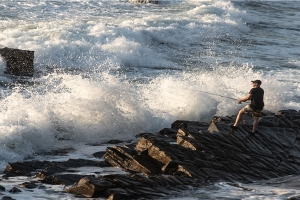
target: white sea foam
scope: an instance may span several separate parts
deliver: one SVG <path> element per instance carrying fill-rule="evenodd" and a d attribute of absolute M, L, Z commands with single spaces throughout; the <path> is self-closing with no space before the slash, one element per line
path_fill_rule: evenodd
<path fill-rule="evenodd" d="M 243 105 L 237 105 L 237 101 L 229 98 L 245 97 L 251 88 L 250 79 L 263 79 L 262 87 L 268 92 L 265 96 L 266 109 L 275 112 L 279 109 L 292 104 L 295 106 L 299 103 L 285 100 L 294 94 L 288 91 L 294 87 L 288 83 L 282 82 L 274 77 L 270 78 L 255 72 L 249 67 L 231 67 L 223 71 L 218 68 L 213 72 L 202 72 L 198 74 L 181 74 L 177 76 L 160 76 L 152 80 L 150 84 L 135 84 L 123 81 L 109 74 L 103 74 L 101 79 L 84 78 L 80 75 L 54 74 L 40 78 L 43 82 L 36 80 L 37 84 L 32 87 L 15 87 L 12 93 L 0 100 L 2 104 L 0 121 L 1 127 L 1 142 L 13 147 L 13 152 L 25 156 L 41 150 L 49 149 L 58 141 L 54 138 L 70 139 L 76 142 L 88 142 L 112 139 L 129 139 L 141 132 L 155 132 L 165 127 L 169 127 L 172 122 L 178 119 L 208 121 L 215 115 L 234 115 Z M 4 160 L 13 158 L 8 152 Z M 243 71 L 247 71 L 245 75 L 240 75 Z M 279 94 L 279 90 L 288 92 Z"/>

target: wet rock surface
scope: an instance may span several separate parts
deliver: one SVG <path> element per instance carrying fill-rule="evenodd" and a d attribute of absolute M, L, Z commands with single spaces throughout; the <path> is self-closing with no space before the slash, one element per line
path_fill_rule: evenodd
<path fill-rule="evenodd" d="M 34 72 L 34 51 L 15 49 L 10 48 L 4 47 L 6 48 L 0 48 L 0 56 L 2 56 L 6 62 L 6 69 L 5 73 L 18 76 L 28 76 L 32 77 Z"/>
<path fill-rule="evenodd" d="M 253 181 L 264 180 L 286 176 L 300 174 L 300 112 L 293 110 L 282 110 L 275 113 L 269 113 L 262 118 L 259 123 L 259 133 L 254 135 L 250 134 L 252 127 L 252 120 L 250 116 L 245 116 L 243 122 L 233 133 L 228 125 L 236 119 L 232 116 L 222 117 L 214 116 L 210 123 L 178 120 L 174 122 L 170 128 L 166 128 L 157 133 L 141 133 L 137 135 L 138 141 L 131 143 L 117 143 L 111 147 L 107 147 L 106 152 L 94 152 L 94 157 L 100 160 L 71 159 L 65 162 L 31 161 L 12 163 L 7 164 L 3 178 L 7 178 L 15 176 L 26 176 L 39 178 L 38 183 L 58 185 L 66 185 L 65 192 L 74 194 L 79 197 L 117 199 L 134 199 L 145 198 L 149 199 L 162 198 L 175 193 L 195 186 L 197 187 L 218 181 L 252 183 Z M 124 169 L 125 174 L 107 174 L 95 173 L 95 175 L 74 174 L 79 167 L 89 166 L 102 168 L 112 166 Z M 38 188 L 37 181 L 23 183 L 13 190 L 20 193 L 22 188 Z M 6 189 L 2 187 L 2 192 Z"/>
<path fill-rule="evenodd" d="M 145 4 L 151 3 L 153 4 L 157 4 L 160 2 L 157 0 L 129 0 L 130 3 Z"/>

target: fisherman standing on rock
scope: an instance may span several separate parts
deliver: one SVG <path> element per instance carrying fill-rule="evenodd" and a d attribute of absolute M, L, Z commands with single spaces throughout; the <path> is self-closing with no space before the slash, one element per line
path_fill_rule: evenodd
<path fill-rule="evenodd" d="M 253 80 L 255 81 L 251 81 L 253 86 L 248 95 L 242 98 L 238 99 L 239 104 L 248 100 L 251 100 L 251 103 L 247 105 L 239 111 L 238 116 L 237 114 L 236 120 L 234 124 L 230 124 L 232 131 L 236 129 L 239 123 L 242 119 L 244 114 L 252 114 L 253 120 L 254 118 L 253 125 L 253 126 L 251 134 L 253 135 L 259 131 L 255 130 L 257 129 L 259 118 L 263 117 L 261 112 L 264 106 L 264 102 L 263 100 L 264 94 L 264 90 L 259 86 L 263 83 L 259 80 Z"/>

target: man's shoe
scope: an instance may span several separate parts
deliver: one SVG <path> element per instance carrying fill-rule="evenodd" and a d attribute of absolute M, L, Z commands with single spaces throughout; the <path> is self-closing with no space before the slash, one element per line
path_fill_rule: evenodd
<path fill-rule="evenodd" d="M 237 126 L 233 126 L 235 125 L 233 124 L 228 125 L 234 130 L 238 128 Z"/>
<path fill-rule="evenodd" d="M 253 136 L 256 134 L 258 134 L 258 130 L 257 130 L 253 133 L 251 130 L 250 134 Z"/>

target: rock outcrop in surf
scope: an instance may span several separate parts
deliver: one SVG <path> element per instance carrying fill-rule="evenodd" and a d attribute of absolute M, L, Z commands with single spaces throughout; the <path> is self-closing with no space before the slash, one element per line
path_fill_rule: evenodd
<path fill-rule="evenodd" d="M 228 124 L 234 121 L 234 116 L 221 117 L 215 116 L 209 123 L 203 122 L 176 120 L 170 128 L 166 128 L 157 133 L 141 133 L 137 135 L 139 141 L 127 144 L 121 143 L 112 147 L 107 147 L 106 151 L 93 156 L 104 158 L 105 161 L 93 162 L 81 160 L 73 160 L 65 163 L 41 162 L 31 163 L 31 167 L 25 169 L 25 162 L 8 164 L 5 172 L 6 176 L 27 175 L 34 173 L 39 177 L 43 183 L 52 184 L 65 184 L 76 183 L 65 190 L 67 192 L 86 197 L 116 199 L 136 199 L 141 197 L 151 199 L 171 194 L 195 186 L 200 186 L 218 181 L 251 183 L 255 181 L 264 180 L 290 175 L 300 175 L 300 112 L 295 110 L 282 110 L 275 113 L 269 113 L 262 118 L 259 123 L 259 133 L 255 135 L 250 135 L 252 119 L 245 116 L 243 123 L 230 135 L 230 128 Z M 94 175 L 68 175 L 68 167 L 73 166 L 82 166 L 84 162 L 88 166 L 110 166 L 122 168 L 126 174 Z M 64 176 L 60 173 L 64 171 Z"/>
<path fill-rule="evenodd" d="M 147 4 L 150 3 L 157 4 L 160 2 L 157 0 L 129 0 L 130 3 Z"/>
<path fill-rule="evenodd" d="M 0 48 L 0 54 L 6 62 L 6 69 L 5 73 L 17 76 L 28 76 L 32 77 L 34 72 L 34 51 L 16 49 L 4 47 L 5 48 Z"/>

